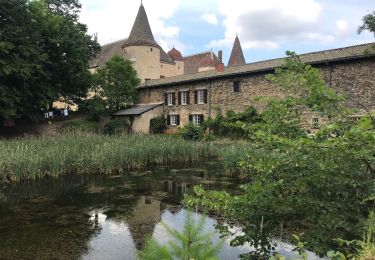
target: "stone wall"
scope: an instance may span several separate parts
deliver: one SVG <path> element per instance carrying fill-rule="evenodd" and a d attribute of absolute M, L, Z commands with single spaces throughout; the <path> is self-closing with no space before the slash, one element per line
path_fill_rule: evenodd
<path fill-rule="evenodd" d="M 164 102 L 165 98 L 165 93 L 173 91 L 178 98 L 178 91 L 189 90 L 190 98 L 190 105 L 180 105 L 166 106 L 164 112 L 166 115 L 171 114 L 180 114 L 181 127 L 188 122 L 190 114 L 203 114 L 206 120 L 209 116 L 214 117 L 218 108 L 224 113 L 229 110 L 237 112 L 244 111 L 247 107 L 252 106 L 261 111 L 265 109 L 265 102 L 261 100 L 268 97 L 283 97 L 282 91 L 265 79 L 266 73 L 257 73 L 243 76 L 201 81 L 191 83 L 177 84 L 174 86 L 163 86 L 139 89 L 139 103 L 149 103 Z M 370 110 L 375 110 L 375 78 L 373 74 L 375 71 L 375 66 L 374 57 L 370 60 L 360 60 L 349 62 L 344 62 L 317 66 L 321 71 L 323 77 L 327 84 L 348 98 L 348 106 L 359 108 L 366 107 Z M 207 104 L 194 104 L 194 89 L 207 89 L 208 95 Z M 303 117 L 306 125 L 311 125 L 311 121 L 313 117 L 319 117 L 317 114 L 312 114 L 305 113 Z M 240 86 L 239 92 L 234 92 L 234 86 L 235 82 L 239 82 Z M 323 119 L 319 118 L 319 122 L 323 122 Z"/>

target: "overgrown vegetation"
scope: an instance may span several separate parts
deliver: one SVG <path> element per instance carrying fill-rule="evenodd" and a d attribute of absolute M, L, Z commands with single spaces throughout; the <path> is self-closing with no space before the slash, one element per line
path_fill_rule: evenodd
<path fill-rule="evenodd" d="M 201 139 L 202 139 L 204 132 L 204 128 L 191 122 L 189 122 L 186 126 L 181 129 L 180 129 L 179 133 L 183 139 L 188 140 L 197 141 Z"/>
<path fill-rule="evenodd" d="M 85 119 L 81 119 L 79 120 L 73 120 L 64 122 L 64 123 L 61 130 L 64 133 L 81 133 L 79 132 L 86 133 L 96 133 L 98 130 L 98 123 L 94 121 L 90 121 Z"/>
<path fill-rule="evenodd" d="M 82 174 L 99 173 L 125 172 L 131 170 L 143 169 L 155 164 L 165 165 L 175 163 L 189 163 L 207 158 L 217 157 L 218 152 L 215 146 L 205 143 L 191 142 L 185 141 L 180 138 L 168 136 L 152 136 L 118 135 L 109 136 L 105 135 L 89 135 L 68 134 L 54 137 L 45 137 L 34 139 L 0 140 L 0 179 L 14 180 L 15 181 L 23 179 L 33 179 L 48 176 L 58 176 L 62 174 L 78 173 Z"/>
<path fill-rule="evenodd" d="M 243 227 L 243 234 L 234 238 L 231 245 L 241 245 L 248 243 L 257 249 L 244 257 L 259 259 L 265 259 L 269 257 L 274 246 L 272 238 L 290 239 L 290 234 L 304 232 L 304 239 L 308 248 L 321 255 L 325 255 L 330 250 L 339 251 L 340 247 L 335 240 L 339 238 L 346 240 L 360 240 L 366 229 L 365 223 L 371 211 L 374 211 L 375 173 L 375 120 L 370 114 L 366 115 L 359 121 L 350 120 L 351 111 L 346 108 L 343 98 L 335 94 L 331 88 L 327 87 L 318 70 L 300 62 L 296 54 L 288 53 L 290 58 L 286 60 L 285 68 L 278 69 L 268 79 L 279 86 L 286 94 L 283 99 L 269 101 L 266 111 L 262 115 L 262 121 L 252 125 L 243 125 L 251 141 L 237 160 L 233 159 L 231 165 L 243 169 L 243 173 L 248 173 L 252 181 L 241 186 L 242 194 L 234 196 L 224 192 L 206 191 L 200 187 L 194 188 L 195 196 L 188 196 L 185 201 L 189 205 L 216 211 L 230 221 L 237 221 Z M 314 136 L 308 136 L 300 125 L 299 116 L 306 108 L 330 119 L 326 125 L 320 128 Z M 240 154 L 234 151 L 233 158 Z M 224 226 L 224 231 L 229 232 Z"/>
<path fill-rule="evenodd" d="M 160 134 L 164 133 L 167 127 L 166 120 L 164 116 L 162 115 L 151 119 L 150 122 L 150 133 L 155 134 Z"/>
<path fill-rule="evenodd" d="M 108 135 L 121 134 L 125 134 L 129 132 L 131 125 L 129 121 L 125 119 L 115 119 L 108 122 L 104 125 L 103 133 Z"/>
<path fill-rule="evenodd" d="M 216 113 L 216 117 L 213 119 L 209 119 L 204 122 L 204 127 L 209 129 L 211 133 L 217 136 L 222 137 L 227 137 L 235 139 L 242 138 L 246 138 L 248 133 L 246 130 L 245 126 L 249 127 L 250 126 L 258 123 L 262 121 L 261 115 L 257 113 L 256 109 L 252 107 L 247 107 L 244 112 L 234 113 L 236 112 L 229 110 L 224 117 L 219 109 Z"/>
<path fill-rule="evenodd" d="M 159 259 L 168 260 L 178 259 L 185 260 L 196 259 L 213 260 L 218 259 L 217 255 L 223 244 L 224 240 L 220 240 L 216 245 L 212 243 L 213 233 L 204 233 L 203 228 L 205 224 L 205 218 L 201 216 L 199 219 L 195 219 L 193 214 L 188 211 L 185 216 L 184 230 L 180 232 L 163 223 L 164 227 L 173 240 L 169 241 L 167 245 L 160 245 L 156 240 L 151 238 L 147 240 L 145 248 L 139 253 L 138 258 L 140 260 L 161 260 Z"/>

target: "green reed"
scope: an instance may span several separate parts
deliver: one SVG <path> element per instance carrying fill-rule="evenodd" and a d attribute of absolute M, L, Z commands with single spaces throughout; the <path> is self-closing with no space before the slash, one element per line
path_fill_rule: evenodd
<path fill-rule="evenodd" d="M 9 178 L 13 180 L 28 179 L 33 179 L 45 176 L 56 176 L 68 173 L 109 173 L 143 169 L 152 165 L 166 165 L 174 163 L 189 163 L 207 158 L 218 157 L 218 152 L 216 147 L 208 143 L 200 142 L 189 142 L 177 137 L 167 136 L 158 136 L 120 135 L 116 136 L 94 135 L 65 134 L 60 136 L 35 138 L 31 139 L 0 140 L 0 176 Z"/>

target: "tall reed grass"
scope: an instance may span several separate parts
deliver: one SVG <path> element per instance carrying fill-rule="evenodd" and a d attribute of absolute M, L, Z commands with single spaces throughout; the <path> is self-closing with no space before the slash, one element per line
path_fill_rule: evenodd
<path fill-rule="evenodd" d="M 173 163 L 187 163 L 197 161 L 206 158 L 218 157 L 218 149 L 212 144 L 201 142 L 193 142 L 182 140 L 181 138 L 169 136 L 144 136 L 130 135 L 116 136 L 65 134 L 61 136 L 51 137 L 44 137 L 32 139 L 0 140 L 0 179 L 5 178 L 17 181 L 23 179 L 33 179 L 45 176 L 56 176 L 68 173 L 105 173 L 122 172 L 141 169 L 154 165 L 165 165 Z"/>

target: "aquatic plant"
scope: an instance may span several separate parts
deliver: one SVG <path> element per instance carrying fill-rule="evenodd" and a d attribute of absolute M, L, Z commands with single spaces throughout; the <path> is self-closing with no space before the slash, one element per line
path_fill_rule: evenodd
<path fill-rule="evenodd" d="M 45 176 L 56 176 L 69 173 L 103 173 L 107 174 L 115 172 L 121 173 L 130 170 L 135 170 L 142 169 L 154 165 L 166 165 L 174 163 L 189 163 L 207 158 L 218 157 L 218 152 L 216 146 L 208 143 L 186 141 L 178 137 L 166 136 L 115 135 L 114 136 L 96 135 L 86 135 L 72 133 L 54 137 L 45 137 L 29 139 L 0 140 L 0 179 L 6 178 L 10 180 L 33 179 Z"/>

